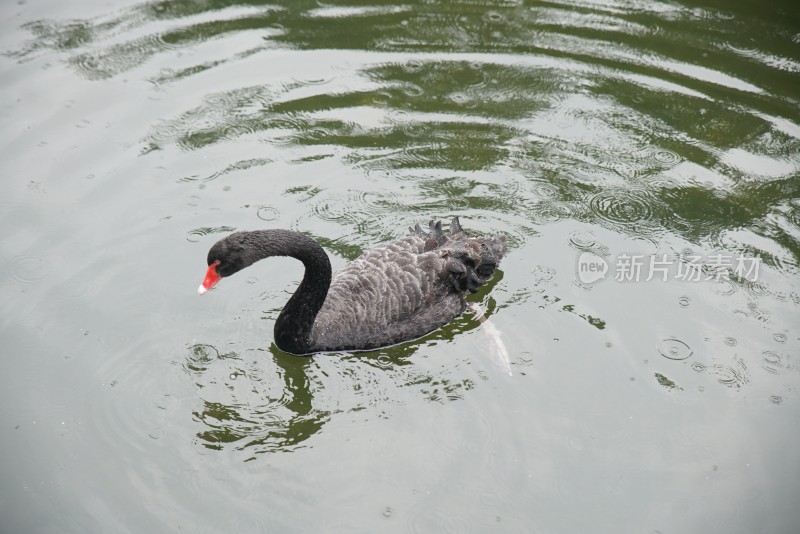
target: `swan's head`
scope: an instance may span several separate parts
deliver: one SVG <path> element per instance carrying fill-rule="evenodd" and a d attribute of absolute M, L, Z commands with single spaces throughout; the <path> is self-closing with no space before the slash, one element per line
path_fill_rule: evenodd
<path fill-rule="evenodd" d="M 207 258 L 208 269 L 205 277 L 197 292 L 202 295 L 217 284 L 223 278 L 233 274 L 253 263 L 250 252 L 239 232 L 230 235 L 214 244 L 209 251 Z"/>

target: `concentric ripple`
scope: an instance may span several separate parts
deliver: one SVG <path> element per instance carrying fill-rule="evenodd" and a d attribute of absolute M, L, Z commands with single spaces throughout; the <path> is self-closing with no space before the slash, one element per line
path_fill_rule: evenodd
<path fill-rule="evenodd" d="M 16 283 L 20 285 L 32 285 L 38 283 L 48 276 L 51 270 L 51 265 L 46 259 L 33 256 L 20 256 L 11 261 L 8 271 L 11 279 Z"/>
<path fill-rule="evenodd" d="M 529 212 L 532 218 L 537 222 L 541 224 L 555 223 L 567 219 L 574 218 L 578 212 L 569 204 L 560 202 L 543 201 L 535 204 L 530 208 Z"/>
<path fill-rule="evenodd" d="M 327 196 L 313 205 L 311 209 L 313 215 L 322 220 L 339 224 L 345 227 L 354 227 L 358 232 L 360 239 L 364 239 L 365 243 L 372 238 L 372 243 L 384 241 L 386 237 L 396 231 L 397 221 L 395 214 L 398 209 L 404 209 L 404 203 L 398 195 L 394 193 L 382 195 L 367 191 L 349 191 L 344 195 Z M 357 243 L 347 243 L 346 245 L 353 246 Z"/>
<path fill-rule="evenodd" d="M 688 344 L 678 339 L 672 338 L 668 338 L 660 341 L 658 348 L 659 353 L 666 358 L 673 360 L 683 360 L 687 359 L 693 355 L 693 351 Z"/>
<path fill-rule="evenodd" d="M 198 242 L 208 235 L 219 233 L 227 233 L 235 231 L 236 227 L 224 226 L 218 227 L 203 227 L 194 229 L 187 232 L 186 239 L 191 242 Z"/>
<path fill-rule="evenodd" d="M 570 233 L 569 238 L 569 243 L 576 248 L 580 250 L 590 251 L 595 249 L 598 245 L 595 234 L 588 230 L 581 230 Z"/>
<path fill-rule="evenodd" d="M 784 367 L 782 359 L 780 355 L 773 351 L 764 351 L 762 354 L 762 368 L 768 372 L 772 374 L 778 374 Z"/>
<path fill-rule="evenodd" d="M 629 225 L 651 220 L 653 216 L 652 207 L 656 200 L 651 195 L 643 191 L 619 190 L 615 191 L 606 190 L 596 193 L 588 198 L 588 205 L 591 213 L 598 219 L 616 226 Z"/>
<path fill-rule="evenodd" d="M 262 220 L 270 222 L 279 219 L 280 215 L 280 211 L 276 208 L 271 206 L 263 206 L 258 209 L 257 213 L 257 217 Z"/>
<path fill-rule="evenodd" d="M 712 373 L 717 381 L 721 384 L 732 389 L 739 390 L 750 381 L 749 372 L 746 365 L 741 360 L 737 360 L 735 366 L 721 365 L 715 365 L 711 367 Z"/>
<path fill-rule="evenodd" d="M 93 284 L 88 280 L 81 277 L 75 277 L 63 283 L 60 283 L 54 293 L 57 298 L 66 301 L 75 301 L 87 298 L 94 290 Z"/>
<path fill-rule="evenodd" d="M 676 153 L 672 151 L 665 149 L 657 149 L 651 151 L 648 155 L 648 159 L 665 166 L 671 166 L 675 165 L 681 161 L 681 157 Z"/>

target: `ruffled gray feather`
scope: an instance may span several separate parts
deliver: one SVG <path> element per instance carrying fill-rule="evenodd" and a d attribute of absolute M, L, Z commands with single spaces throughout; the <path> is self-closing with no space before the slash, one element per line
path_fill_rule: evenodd
<path fill-rule="evenodd" d="M 431 222 L 427 233 L 418 226 L 410 229 L 410 235 L 392 243 L 370 250 L 335 274 L 326 298 L 314 322 L 310 341 L 314 351 L 366 349 L 384 346 L 421 336 L 444 325 L 462 313 L 466 306 L 464 294 L 475 291 L 490 278 L 506 250 L 506 236 L 473 237 L 463 230 L 458 219 L 454 218 L 447 234 L 442 229 L 441 222 Z"/>

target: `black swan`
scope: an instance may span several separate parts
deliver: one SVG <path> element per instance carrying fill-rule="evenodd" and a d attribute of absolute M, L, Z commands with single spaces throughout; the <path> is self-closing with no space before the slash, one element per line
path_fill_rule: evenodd
<path fill-rule="evenodd" d="M 346 351 L 374 349 L 419 337 L 444 325 L 462 313 L 466 307 L 464 296 L 467 291 L 474 292 L 490 278 L 506 250 L 506 236 L 474 237 L 463 231 L 457 217 L 452 219 L 449 233 L 443 232 L 441 223 L 430 222 L 430 232 L 425 232 L 417 225 L 402 239 L 368 251 L 344 267 L 332 278 L 330 261 L 321 246 L 311 238 L 297 232 L 279 229 L 236 232 L 212 245 L 207 257 L 208 271 L 198 291 L 202 295 L 224 277 L 231 275 L 261 259 L 272 256 L 291 256 L 304 263 L 305 273 L 302 281 L 277 318 L 274 328 L 275 344 L 284 351 L 298 355 L 324 351 Z"/>

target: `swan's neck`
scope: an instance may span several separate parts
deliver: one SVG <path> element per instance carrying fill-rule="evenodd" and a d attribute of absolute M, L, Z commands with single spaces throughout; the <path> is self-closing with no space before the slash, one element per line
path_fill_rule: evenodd
<path fill-rule="evenodd" d="M 301 261 L 305 268 L 304 276 L 298 288 L 283 308 L 276 321 L 274 331 L 276 345 L 285 351 L 297 354 L 309 353 L 312 349 L 311 332 L 315 319 L 325 300 L 330 286 L 332 273 L 329 258 L 316 241 L 300 233 L 283 230 L 265 230 L 253 232 L 257 237 L 259 259 L 271 256 L 286 256 L 295 258 Z"/>

